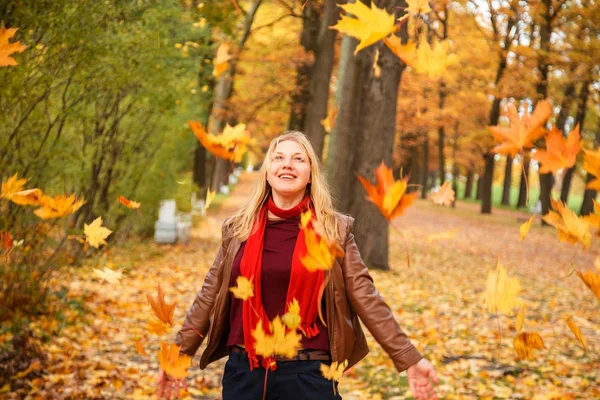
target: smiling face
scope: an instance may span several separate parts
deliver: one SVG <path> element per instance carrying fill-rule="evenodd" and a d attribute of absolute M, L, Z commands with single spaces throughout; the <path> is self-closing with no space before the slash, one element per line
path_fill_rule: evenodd
<path fill-rule="evenodd" d="M 277 144 L 271 155 L 270 164 L 267 170 L 267 180 L 272 190 L 273 199 L 279 207 L 290 208 L 297 204 L 303 199 L 307 185 L 310 181 L 311 171 L 311 164 L 308 156 L 302 145 L 292 140 L 285 140 Z"/>

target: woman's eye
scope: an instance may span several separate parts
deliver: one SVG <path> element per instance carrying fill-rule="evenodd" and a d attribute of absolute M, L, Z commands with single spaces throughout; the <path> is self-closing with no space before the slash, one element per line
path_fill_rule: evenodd
<path fill-rule="evenodd" d="M 295 160 L 301 162 L 303 162 L 304 161 L 303 157 L 296 157 Z"/>
<path fill-rule="evenodd" d="M 273 159 L 277 161 L 281 160 L 283 158 L 280 156 L 275 156 Z"/>

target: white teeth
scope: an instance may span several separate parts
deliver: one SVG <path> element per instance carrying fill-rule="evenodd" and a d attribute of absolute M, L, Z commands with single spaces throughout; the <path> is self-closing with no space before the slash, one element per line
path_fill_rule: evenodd
<path fill-rule="evenodd" d="M 290 175 L 281 175 L 280 178 L 285 179 L 293 179 L 294 177 Z"/>

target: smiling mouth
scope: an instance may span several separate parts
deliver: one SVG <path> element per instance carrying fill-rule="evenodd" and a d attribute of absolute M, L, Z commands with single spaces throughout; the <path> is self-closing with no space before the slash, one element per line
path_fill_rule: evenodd
<path fill-rule="evenodd" d="M 290 174 L 282 174 L 278 176 L 278 178 L 283 180 L 290 181 L 295 179 L 296 177 Z"/>

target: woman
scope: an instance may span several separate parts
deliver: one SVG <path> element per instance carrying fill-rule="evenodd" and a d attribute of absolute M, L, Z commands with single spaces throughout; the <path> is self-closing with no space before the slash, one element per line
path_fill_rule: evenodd
<path fill-rule="evenodd" d="M 182 353 L 193 356 L 205 337 L 210 338 L 200 360 L 200 368 L 204 368 L 210 363 L 229 354 L 223 377 L 223 399 L 340 399 L 336 386 L 322 376 L 320 369 L 321 363 L 346 362 L 349 369 L 369 352 L 358 317 L 390 356 L 399 372 L 407 370 L 409 383 L 416 399 L 436 399 L 430 380 L 437 382 L 432 365 L 420 355 L 396 322 L 391 311 L 379 294 L 361 258 L 352 233 L 353 218 L 335 212 L 315 153 L 308 139 L 301 132 L 287 132 L 272 141 L 261 169 L 261 179 L 253 196 L 243 208 L 223 224 L 221 248 L 176 338 Z M 298 299 L 302 324 L 297 328 L 302 335 L 300 352 L 293 358 L 259 356 L 252 331 L 262 322 L 268 331 L 268 322 L 290 310 L 291 299 Z M 308 272 L 300 260 L 306 252 L 303 230 L 299 229 L 300 213 L 310 209 L 325 236 L 339 241 L 344 254 L 336 259 L 327 279 L 323 271 Z M 228 288 L 234 287 L 239 276 L 247 277 L 254 286 L 253 296 L 245 300 L 237 299 Z M 160 394 L 178 390 L 184 381 L 171 379 L 160 371 Z"/>

